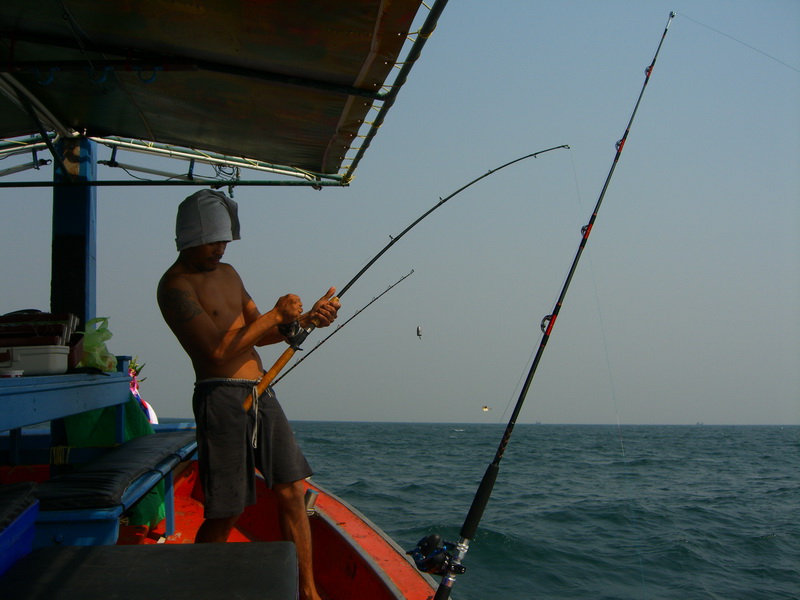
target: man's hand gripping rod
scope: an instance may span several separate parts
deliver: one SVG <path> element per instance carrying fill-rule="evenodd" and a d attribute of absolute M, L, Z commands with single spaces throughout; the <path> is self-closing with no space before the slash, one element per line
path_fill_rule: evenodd
<path fill-rule="evenodd" d="M 256 387 L 256 391 L 259 397 L 263 394 L 294 355 L 311 332 L 313 332 L 319 323 L 313 318 L 310 326 L 302 328 L 297 320 L 286 326 L 281 326 L 281 332 L 286 336 L 289 346 L 272 366 L 259 381 Z M 253 396 L 251 392 L 246 398 L 242 406 L 245 412 L 249 411 L 253 404 Z M 338 302 L 338 297 L 334 296 L 330 302 Z"/>

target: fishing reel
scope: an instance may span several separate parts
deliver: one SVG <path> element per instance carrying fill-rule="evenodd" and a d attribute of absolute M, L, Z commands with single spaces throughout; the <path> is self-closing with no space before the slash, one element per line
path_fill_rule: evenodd
<path fill-rule="evenodd" d="M 299 322 L 295 320 L 290 323 L 285 323 L 278 325 L 278 329 L 281 334 L 285 337 L 290 339 L 298 334 L 301 329 Z"/>
<path fill-rule="evenodd" d="M 289 345 L 296 350 L 301 350 L 300 346 L 307 337 L 310 331 L 301 327 L 298 321 L 294 321 L 287 324 L 282 324 L 278 326 L 278 331 L 286 338 Z"/>
<path fill-rule="evenodd" d="M 449 572 L 459 574 L 463 574 L 467 568 L 460 564 L 451 564 L 453 557 L 451 551 L 456 549 L 456 544 L 442 540 L 441 536 L 437 534 L 432 534 L 421 539 L 415 548 L 406 552 L 414 561 L 418 569 L 423 572 L 434 575 L 444 575 Z"/>

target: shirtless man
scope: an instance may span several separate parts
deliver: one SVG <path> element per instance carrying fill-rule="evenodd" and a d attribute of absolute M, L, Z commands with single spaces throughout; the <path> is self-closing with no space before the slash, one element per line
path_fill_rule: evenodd
<path fill-rule="evenodd" d="M 187 198 L 179 207 L 176 228 L 179 257 L 159 281 L 157 296 L 162 315 L 191 359 L 197 379 L 193 400 L 198 437 L 200 476 L 205 495 L 205 519 L 196 536 L 196 542 L 225 542 L 244 507 L 255 503 L 255 468 L 259 470 L 277 496 L 283 535 L 295 543 L 300 571 L 301 599 L 320 600 L 313 581 L 310 528 L 305 508 L 303 480 L 312 473 L 296 442 L 287 420 L 271 389 L 262 394 L 251 410 L 245 413 L 242 404 L 264 372 L 260 358 L 254 347 L 286 341 L 278 326 L 298 320 L 305 327 L 313 320 L 318 327 L 328 326 L 336 318 L 339 305 L 332 288 L 304 315 L 300 298 L 293 293 L 280 297 L 272 310 L 261 314 L 232 266 L 221 261 L 228 242 L 240 238 L 237 205 L 223 193 L 204 190 Z"/>

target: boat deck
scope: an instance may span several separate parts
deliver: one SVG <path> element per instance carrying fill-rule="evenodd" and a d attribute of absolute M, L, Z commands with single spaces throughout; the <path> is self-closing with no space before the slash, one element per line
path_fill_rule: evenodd
<path fill-rule="evenodd" d="M 310 518 L 313 539 L 315 576 L 320 593 L 328 600 L 427 600 L 433 597 L 435 589 L 432 578 L 418 571 L 402 549 L 355 509 L 317 485 L 307 481 L 307 488 L 316 493 L 316 503 Z M 121 526 L 118 545 L 191 545 L 203 520 L 203 497 L 197 478 L 196 462 L 190 462 L 175 474 L 175 520 L 178 527 L 173 535 L 165 535 L 165 523 L 151 530 L 144 526 Z M 227 544 L 277 542 L 282 539 L 278 521 L 277 505 L 271 492 L 259 477 L 257 492 L 257 504 L 247 508 L 232 531 Z"/>

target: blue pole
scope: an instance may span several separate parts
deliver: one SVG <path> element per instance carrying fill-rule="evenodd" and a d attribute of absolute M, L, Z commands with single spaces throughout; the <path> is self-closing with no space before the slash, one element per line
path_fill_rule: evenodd
<path fill-rule="evenodd" d="M 91 186 L 54 186 L 53 197 L 51 290 L 51 313 L 72 313 L 78 316 L 82 325 L 96 316 L 96 188 Z M 96 180 L 95 143 L 84 138 L 59 140 L 56 144 L 57 153 L 61 156 L 64 169 L 57 165 L 54 174 L 54 182 Z"/>

